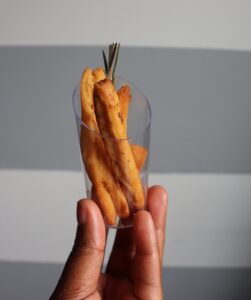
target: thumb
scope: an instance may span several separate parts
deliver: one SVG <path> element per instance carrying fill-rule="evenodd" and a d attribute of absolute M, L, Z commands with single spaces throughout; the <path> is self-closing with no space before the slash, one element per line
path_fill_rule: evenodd
<path fill-rule="evenodd" d="M 70 254 L 56 288 L 50 299 L 82 299 L 93 293 L 96 289 L 104 256 L 105 242 L 106 238 L 105 227 L 101 213 L 96 204 L 91 200 L 86 199 L 78 201 L 77 210 L 77 216 L 78 224 L 75 242 L 72 250 Z"/>

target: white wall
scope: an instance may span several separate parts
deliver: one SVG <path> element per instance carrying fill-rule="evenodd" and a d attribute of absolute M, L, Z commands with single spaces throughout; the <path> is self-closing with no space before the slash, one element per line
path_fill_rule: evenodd
<path fill-rule="evenodd" d="M 250 32 L 251 14 L 251 0 L 161 0 L 151 1 L 139 0 L 135 1 L 131 0 L 124 1 L 120 0 L 96 1 L 78 0 L 71 1 L 67 0 L 40 0 L 0 0 L 0 45 L 95 45 L 106 44 L 111 41 L 116 40 L 120 41 L 123 45 L 165 47 L 169 46 L 176 47 L 189 47 L 235 49 L 251 50 L 251 36 Z"/>
<path fill-rule="evenodd" d="M 150 174 L 150 184 L 161 184 L 170 191 L 164 266 L 209 267 L 251 267 L 251 237 L 250 233 L 251 223 L 250 219 L 251 203 L 250 199 L 251 189 L 251 175 L 226 175 L 206 174 L 202 175 L 184 174 Z M 65 262 L 73 243 L 76 226 L 76 219 L 75 215 L 76 203 L 84 194 L 83 176 L 80 172 L 12 170 L 0 170 L 0 180 L 1 184 L 0 195 L 0 238 L 1 242 L 0 253 L 0 260 L 48 262 Z M 111 249 L 112 235 L 107 248 Z"/>

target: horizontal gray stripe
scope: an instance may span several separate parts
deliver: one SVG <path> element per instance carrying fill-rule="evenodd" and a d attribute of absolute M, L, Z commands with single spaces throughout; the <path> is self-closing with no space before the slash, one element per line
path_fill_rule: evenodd
<path fill-rule="evenodd" d="M 151 145 L 151 170 L 157 172 L 197 172 L 230 173 L 251 173 L 251 52 L 243 52 L 212 50 L 140 48 L 122 48 L 117 73 L 133 82 L 141 88 L 149 98 L 153 110 Z M 80 78 L 82 70 L 86 65 L 95 66 L 102 65 L 101 49 L 97 47 L 0 47 L 0 168 L 30 168 L 75 170 L 80 169 L 76 130 L 71 101 L 73 88 Z"/>
<path fill-rule="evenodd" d="M 251 299 L 251 269 L 212 269 L 174 268 L 164 268 L 163 273 L 163 283 L 165 299 L 172 300 L 235 300 L 244 300 Z M 20 263 L 8 262 L 0 262 L 0 298 L 6 300 L 22 300 L 33 299 L 40 300 L 48 299 L 54 288 L 64 265 L 58 264 Z"/>

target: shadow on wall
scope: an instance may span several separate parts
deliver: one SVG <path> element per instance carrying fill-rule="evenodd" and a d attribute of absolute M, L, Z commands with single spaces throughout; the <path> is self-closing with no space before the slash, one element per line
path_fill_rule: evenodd
<path fill-rule="evenodd" d="M 251 269 L 205 269 L 165 268 L 163 272 L 163 281 L 165 295 L 165 299 L 172 300 L 180 300 L 184 299 L 189 300 L 210 300 L 214 299 L 227 300 L 246 300 L 251 299 Z M 53 290 L 62 271 L 63 265 L 59 264 L 18 263 L 8 262 L 0 262 L 0 298 L 7 300 L 19 299 L 20 300 L 35 299 L 40 300 L 48 299 Z"/>
<path fill-rule="evenodd" d="M 250 96 L 251 92 L 251 52 L 242 52 L 215 50 L 148 48 L 134 48 L 122 47 L 117 73 L 138 85 L 149 98 L 153 110 L 151 149 L 151 171 L 156 172 L 208 173 L 251 173 L 251 120 L 250 116 L 251 106 Z M 0 139 L 0 168 L 80 170 L 80 164 L 71 98 L 73 89 L 79 80 L 84 67 L 88 65 L 93 67 L 102 65 L 101 47 L 0 47 Z"/>

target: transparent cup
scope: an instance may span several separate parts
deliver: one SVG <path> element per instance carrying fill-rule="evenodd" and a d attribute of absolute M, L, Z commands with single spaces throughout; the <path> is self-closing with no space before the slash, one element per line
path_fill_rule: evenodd
<path fill-rule="evenodd" d="M 128 107 L 127 124 L 127 139 L 117 139 L 102 135 L 96 130 L 89 128 L 81 119 L 80 82 L 75 88 L 73 94 L 73 107 L 75 115 L 80 147 L 81 163 L 84 176 L 87 197 L 93 199 L 99 206 L 104 218 L 105 223 L 108 228 L 126 228 L 132 226 L 132 217 L 134 213 L 146 207 L 148 184 L 149 161 L 151 116 L 151 109 L 148 101 L 140 89 L 130 82 L 120 77 L 116 77 L 114 84 L 117 91 L 124 85 L 129 85 L 132 97 Z M 126 168 L 121 168 L 120 160 L 127 158 L 121 156 L 122 152 L 116 151 L 125 147 L 129 148 L 137 168 L 136 180 L 131 180 L 132 176 L 128 176 L 130 170 Z M 143 205 L 138 206 L 133 195 L 137 195 L 137 187 L 140 187 L 134 183 L 139 181 L 143 194 Z M 115 209 L 117 215 L 115 221 L 111 221 L 107 212 L 111 211 L 111 205 L 113 213 Z M 109 152 L 107 144 L 115 152 L 114 156 Z M 129 207 L 129 215 L 124 213 Z"/>

